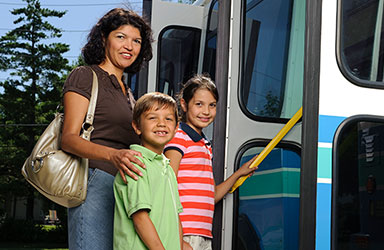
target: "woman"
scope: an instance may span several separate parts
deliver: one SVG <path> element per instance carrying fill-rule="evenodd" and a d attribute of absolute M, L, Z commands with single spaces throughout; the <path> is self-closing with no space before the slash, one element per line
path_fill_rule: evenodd
<path fill-rule="evenodd" d="M 123 82 L 123 72 L 135 73 L 139 71 L 144 61 L 149 61 L 152 57 L 152 31 L 146 22 L 134 12 L 117 8 L 104 15 L 92 29 L 88 36 L 88 40 L 82 51 L 83 58 L 89 66 L 82 66 L 73 70 L 67 79 L 64 86 L 64 119 L 61 149 L 78 156 L 89 159 L 89 173 L 87 197 L 82 205 L 68 210 L 68 223 L 69 249 L 113 249 L 113 218 L 114 204 L 113 185 L 114 177 L 118 172 L 125 181 L 124 173 L 136 180 L 141 173 L 131 162 L 141 165 L 143 164 L 134 157 L 140 153 L 128 149 L 130 144 L 138 143 L 139 139 L 131 126 L 132 118 L 132 109 L 134 102 L 131 92 Z M 99 89 L 96 107 L 91 141 L 86 141 L 79 136 L 82 124 L 88 108 L 92 85 L 92 69 L 98 77 Z"/>

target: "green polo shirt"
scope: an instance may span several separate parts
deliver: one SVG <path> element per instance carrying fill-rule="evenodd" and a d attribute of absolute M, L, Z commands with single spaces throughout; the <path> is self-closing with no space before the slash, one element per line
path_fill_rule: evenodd
<path fill-rule="evenodd" d="M 169 160 L 164 155 L 160 155 L 140 145 L 131 145 L 130 148 L 141 153 L 143 158 L 137 157 L 146 165 L 146 170 L 136 165 L 142 172 L 143 176 L 136 181 L 127 176 L 127 184 L 124 183 L 119 173 L 116 175 L 114 183 L 115 206 L 114 223 L 114 250 L 138 250 L 147 248 L 138 235 L 135 230 L 133 221 L 131 216 L 136 212 L 143 209 L 147 210 L 161 240 L 166 250 L 176 250 L 180 249 L 179 229 L 179 220 L 178 213 L 182 212 L 182 206 L 180 202 L 179 197 L 176 177 L 173 170 L 169 164 Z"/>

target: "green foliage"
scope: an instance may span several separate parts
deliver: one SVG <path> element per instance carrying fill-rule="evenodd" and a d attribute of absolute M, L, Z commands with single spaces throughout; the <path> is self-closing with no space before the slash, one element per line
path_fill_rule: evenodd
<path fill-rule="evenodd" d="M 75 69 L 77 67 L 87 65 L 84 60 L 82 56 L 80 55 L 77 59 L 77 61 L 76 61 L 71 64 L 71 69 Z"/>
<path fill-rule="evenodd" d="M 37 241 L 39 237 L 38 236 L 40 231 L 42 231 L 42 227 L 39 225 L 35 225 L 34 221 L 28 220 L 26 221 L 7 219 L 4 223 L 0 228 L 1 241 L 3 242 L 10 241 L 15 241 L 32 242 Z M 23 234 L 25 238 L 21 240 L 20 238 Z"/>
<path fill-rule="evenodd" d="M 264 111 L 263 109 L 260 113 L 260 115 L 264 116 L 273 117 L 280 117 L 280 102 L 278 97 L 274 95 L 273 95 L 272 91 L 269 91 L 266 96 L 266 103 L 264 106 Z"/>
<path fill-rule="evenodd" d="M 66 76 L 71 68 L 68 64 L 68 60 L 61 55 L 69 50 L 69 45 L 58 42 L 46 43 L 47 39 L 57 39 L 61 37 L 61 30 L 48 23 L 47 18 L 60 18 L 66 13 L 41 7 L 39 0 L 24 0 L 26 7 L 12 10 L 11 13 L 17 18 L 14 22 L 18 27 L 10 31 L 0 38 L 0 70 L 11 72 L 7 80 L 0 82 L 0 86 L 3 91 L 0 94 L 0 154 L 2 155 L 0 163 L 0 201 L 6 198 L 10 193 L 17 196 L 21 195 L 30 197 L 27 207 L 27 217 L 31 217 L 33 205 L 34 189 L 25 181 L 20 172 L 21 167 L 46 125 L 53 119 L 55 110 L 61 99 L 61 90 Z"/>
<path fill-rule="evenodd" d="M 0 227 L 0 242 L 13 242 L 36 243 L 36 242 L 43 243 L 51 243 L 60 244 L 65 247 L 67 243 L 67 228 L 59 225 L 47 230 L 44 225 L 37 224 L 31 220 L 19 220 L 7 219 Z"/>

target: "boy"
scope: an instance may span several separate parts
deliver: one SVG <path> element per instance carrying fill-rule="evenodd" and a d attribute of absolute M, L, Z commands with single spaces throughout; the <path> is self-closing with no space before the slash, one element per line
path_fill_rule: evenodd
<path fill-rule="evenodd" d="M 172 250 L 181 249 L 182 239 L 182 230 L 178 214 L 183 210 L 179 199 L 177 181 L 173 170 L 169 164 L 169 160 L 162 154 L 164 147 L 173 137 L 177 129 L 177 105 L 173 98 L 161 93 L 148 93 L 140 98 L 135 105 L 133 113 L 133 120 L 132 124 L 135 131 L 141 138 L 141 145 L 131 145 L 130 149 L 140 152 L 143 156 L 138 158 L 146 165 L 145 169 L 139 167 L 144 175 L 136 181 L 131 178 L 127 178 L 127 184 L 123 181 L 120 175 L 116 175 L 114 183 L 115 204 L 114 231 L 114 250 L 143 249 L 163 249 Z"/>

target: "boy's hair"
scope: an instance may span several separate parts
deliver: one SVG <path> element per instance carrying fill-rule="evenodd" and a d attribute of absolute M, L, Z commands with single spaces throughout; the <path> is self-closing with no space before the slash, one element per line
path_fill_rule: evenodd
<path fill-rule="evenodd" d="M 187 105 L 193 97 L 195 93 L 198 89 L 205 89 L 211 92 L 211 93 L 216 100 L 217 102 L 219 99 L 218 91 L 216 87 L 216 86 L 213 81 L 208 75 L 196 74 L 196 75 L 189 79 L 185 84 L 181 90 L 179 96 L 179 102 L 181 98 L 182 100 L 183 98 Z M 180 109 L 181 121 L 186 122 L 186 113 L 182 110 L 184 109 Z"/>
<path fill-rule="evenodd" d="M 133 112 L 133 121 L 136 125 L 140 126 L 140 119 L 142 114 L 147 111 L 154 108 L 156 110 L 158 110 L 164 108 L 169 108 L 173 109 L 176 123 L 177 125 L 178 119 L 178 110 L 176 101 L 170 96 L 169 95 L 158 92 L 152 92 L 144 95 L 139 98 L 136 103 Z"/>

